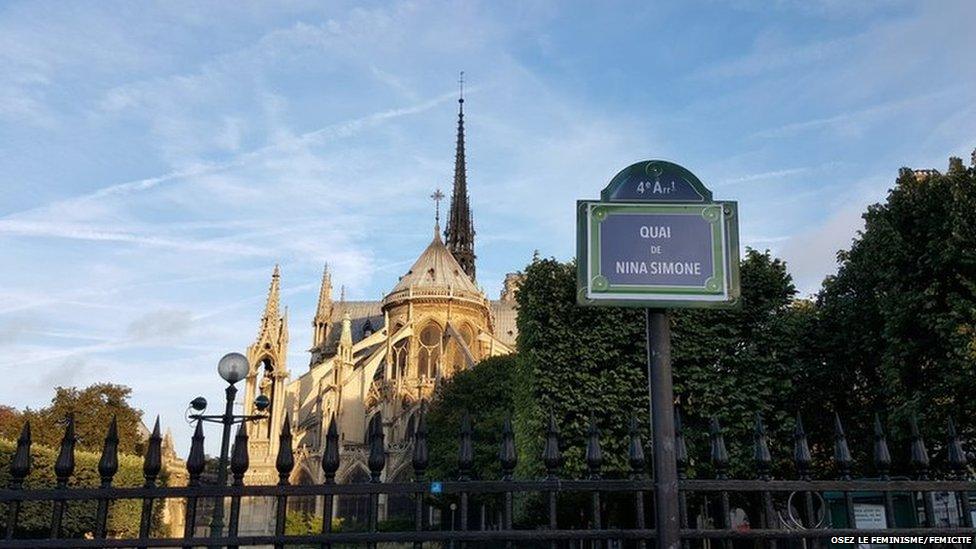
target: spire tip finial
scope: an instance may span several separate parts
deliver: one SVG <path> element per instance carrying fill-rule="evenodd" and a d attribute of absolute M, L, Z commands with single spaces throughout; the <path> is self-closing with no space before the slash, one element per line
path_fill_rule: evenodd
<path fill-rule="evenodd" d="M 462 70 L 459 74 L 459 79 L 458 81 L 459 85 L 459 103 L 463 105 L 464 99 L 464 71 Z"/>
<path fill-rule="evenodd" d="M 439 210 L 440 202 L 445 196 L 439 188 L 437 188 L 434 193 L 429 196 L 435 203 L 435 235 L 439 233 Z"/>

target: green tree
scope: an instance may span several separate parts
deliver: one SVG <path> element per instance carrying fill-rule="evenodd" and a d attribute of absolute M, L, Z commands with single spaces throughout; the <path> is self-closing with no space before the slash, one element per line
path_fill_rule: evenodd
<path fill-rule="evenodd" d="M 515 405 L 521 473 L 528 476 L 541 474 L 540 454 L 546 416 L 551 411 L 558 419 L 568 474 L 579 475 L 585 471 L 585 444 L 589 417 L 595 418 L 604 435 L 601 439 L 607 474 L 624 474 L 627 470 L 628 422 L 636 416 L 647 437 L 647 386 L 644 313 L 637 309 L 576 306 L 575 264 L 537 258 L 526 268 L 524 281 L 517 296 L 519 305 L 519 331 Z M 744 473 L 751 465 L 748 455 L 755 413 L 762 412 L 775 439 L 787 440 L 795 411 L 793 378 L 811 317 L 809 303 L 794 303 L 795 289 L 784 263 L 768 254 L 748 249 L 741 264 L 742 296 L 738 310 L 683 310 L 671 312 L 672 349 L 677 397 L 685 412 L 686 439 L 699 458 L 707 456 L 707 418 L 717 416 L 725 428 L 734 472 Z"/>
<path fill-rule="evenodd" d="M 517 294 L 518 308 L 518 354 L 515 379 L 516 442 L 519 453 L 519 474 L 526 477 L 539 476 L 544 472 L 540 456 L 548 416 L 550 412 L 558 419 L 566 475 L 581 476 L 586 469 L 584 458 L 588 425 L 592 418 L 603 432 L 601 438 L 605 469 L 609 472 L 626 471 L 627 424 L 631 417 L 646 418 L 647 402 L 643 316 L 641 310 L 601 307 L 579 307 L 576 302 L 576 263 L 563 263 L 556 260 L 535 258 L 525 269 L 523 281 Z"/>
<path fill-rule="evenodd" d="M 97 383 L 83 389 L 55 387 L 55 395 L 49 406 L 36 410 L 24 410 L 23 419 L 31 422 L 34 443 L 56 448 L 62 438 L 66 419 L 69 415 L 74 414 L 78 449 L 96 452 L 101 452 L 106 428 L 114 415 L 117 419 L 120 443 L 119 448 L 121 453 L 137 453 L 142 442 L 139 432 L 143 412 L 129 405 L 131 389 L 125 386 L 106 383 Z"/>
<path fill-rule="evenodd" d="M 705 464 L 708 454 L 708 423 L 711 417 L 718 418 L 722 426 L 730 456 L 731 473 L 747 478 L 752 474 L 752 436 L 757 412 L 762 415 L 775 449 L 779 447 L 776 457 L 788 459 L 790 434 L 794 424 L 797 362 L 812 320 L 812 303 L 794 300 L 796 291 L 784 262 L 766 252 L 747 249 L 740 265 L 741 293 L 739 308 L 727 310 L 676 310 L 671 313 L 675 394 L 683 413 L 685 438 L 698 463 Z M 692 463 L 696 473 L 709 473 Z M 786 459 L 778 465 L 787 467 Z"/>
<path fill-rule="evenodd" d="M 107 525 L 110 535 L 138 536 L 142 504 L 137 500 L 119 500 L 110 505 Z M 54 466 L 58 453 L 56 448 L 32 445 L 32 469 L 25 482 L 25 489 L 49 489 L 55 486 Z M 46 536 L 50 531 L 51 503 L 46 501 L 24 502 L 21 510 L 16 530 L 18 536 Z M 65 537 L 82 537 L 85 533 L 94 531 L 97 504 L 95 500 L 73 501 L 67 505 L 63 527 Z M 75 455 L 76 461 L 75 472 L 69 482 L 69 487 L 96 487 L 100 485 L 100 477 L 97 467 L 101 452 L 78 451 Z M 119 455 L 119 471 L 114 478 L 113 485 L 123 487 L 141 486 L 144 481 L 141 458 L 130 455 Z M 7 487 L 10 481 L 9 465 L 16 450 L 16 443 L 2 439 L 0 443 L 0 486 Z M 162 501 L 157 499 L 155 509 L 157 528 L 160 524 Z M 0 520 L 6 520 L 6 512 Z M 165 476 L 160 482 L 165 485 Z"/>
<path fill-rule="evenodd" d="M 976 176 L 973 169 L 966 170 L 959 159 L 952 158 L 948 174 L 917 177 L 913 171 L 904 167 L 884 203 L 871 206 L 863 216 L 865 224 L 850 248 L 838 253 L 838 274 L 827 278 L 818 296 L 819 319 L 817 329 L 818 353 L 810 367 L 811 385 L 819 388 L 819 397 L 846 416 L 858 439 L 869 440 L 865 431 L 876 411 L 886 415 L 896 450 L 903 448 L 909 417 L 917 414 L 934 456 L 938 457 L 948 418 L 955 419 L 963 437 L 971 442 L 976 434 L 976 300 Z M 905 452 L 894 452 L 895 459 L 904 459 Z"/>
<path fill-rule="evenodd" d="M 474 474 L 481 478 L 500 478 L 501 472 L 497 457 L 505 418 L 513 412 L 513 381 L 516 357 L 510 355 L 487 358 L 470 369 L 459 372 L 443 383 L 432 400 L 427 413 L 430 462 L 428 477 L 436 479 L 457 478 L 457 461 L 459 442 L 459 430 L 463 415 L 468 412 L 473 422 Z"/>
<path fill-rule="evenodd" d="M 23 416 L 21 412 L 15 408 L 5 405 L 0 405 L 0 439 L 15 440 L 18 436 L 23 424 Z"/>

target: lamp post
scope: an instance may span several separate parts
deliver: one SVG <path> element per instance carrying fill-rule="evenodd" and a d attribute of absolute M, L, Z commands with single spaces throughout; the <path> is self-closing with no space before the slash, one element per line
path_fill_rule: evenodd
<path fill-rule="evenodd" d="M 254 404 L 259 413 L 252 415 L 236 415 L 232 412 L 237 391 L 235 384 L 246 377 L 251 367 L 246 357 L 239 353 L 228 353 L 219 360 L 217 369 L 219 374 L 229 384 L 225 390 L 226 402 L 224 413 L 220 415 L 208 415 L 203 413 L 207 405 L 206 398 L 198 397 L 191 401 L 190 406 L 196 413 L 188 414 L 188 419 L 223 424 L 217 483 L 220 486 L 226 486 L 231 430 L 233 424 L 269 418 L 269 414 L 263 413 L 270 406 L 270 401 L 266 395 L 256 396 Z M 215 498 L 214 511 L 210 526 L 212 539 L 220 538 L 223 527 L 223 496 Z"/>

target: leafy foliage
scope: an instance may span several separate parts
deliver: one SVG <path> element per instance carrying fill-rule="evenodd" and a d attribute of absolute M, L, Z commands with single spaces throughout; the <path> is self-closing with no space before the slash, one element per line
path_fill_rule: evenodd
<path fill-rule="evenodd" d="M 4 439 L 13 440 L 17 438 L 24 422 L 22 412 L 8 405 L 0 405 L 0 439 Z"/>
<path fill-rule="evenodd" d="M 872 205 L 863 216 L 866 225 L 848 250 L 838 252 L 838 274 L 827 278 L 818 296 L 817 349 L 807 368 L 811 385 L 819 388 L 818 396 L 842 414 L 858 440 L 867 440 L 872 413 L 886 413 L 894 448 L 905 448 L 909 416 L 917 414 L 934 456 L 938 456 L 938 441 L 943 441 L 947 419 L 955 417 L 962 437 L 972 442 L 976 432 L 976 340 L 976 173 L 963 167 L 960 159 L 951 159 L 948 174 L 917 178 L 912 170 L 903 168 L 885 203 Z M 904 458 L 905 452 L 893 452 L 895 459 Z"/>
<path fill-rule="evenodd" d="M 519 294 L 519 348 L 515 402 L 521 473 L 535 476 L 542 472 L 539 457 L 546 418 L 550 410 L 558 420 L 567 473 L 580 476 L 585 470 L 585 439 L 590 416 L 595 417 L 604 434 L 601 438 L 606 472 L 619 475 L 627 471 L 627 427 L 632 416 L 646 427 L 648 411 L 644 311 L 618 308 L 585 308 L 576 306 L 575 264 L 536 258 L 527 268 Z M 676 395 L 686 414 L 686 437 L 691 445 L 706 443 L 705 427 L 708 417 L 718 416 L 725 426 L 734 470 L 743 470 L 750 466 L 748 459 L 754 413 L 766 413 L 769 424 L 780 427 L 773 435 L 785 440 L 792 425 L 795 361 L 809 317 L 809 306 L 792 302 L 796 291 L 783 261 L 749 249 L 741 265 L 742 296 L 739 310 L 688 310 L 671 312 Z"/>
<path fill-rule="evenodd" d="M 713 416 L 720 420 L 730 455 L 731 472 L 747 478 L 751 475 L 752 436 L 757 412 L 762 415 L 773 443 L 774 455 L 785 459 L 791 450 L 790 435 L 796 410 L 794 396 L 801 388 L 795 384 L 798 351 L 804 347 L 804 339 L 812 320 L 812 309 L 809 302 L 793 301 L 796 291 L 784 261 L 748 248 L 740 266 L 742 290 L 739 309 L 726 310 L 680 310 L 672 312 L 672 353 L 676 399 L 680 402 L 684 418 L 685 437 L 692 456 L 708 457 L 708 420 Z M 701 462 L 691 466 L 699 470 Z M 789 466 L 784 460 L 779 466 Z"/>
<path fill-rule="evenodd" d="M 107 527 L 110 534 L 120 536 L 138 536 L 141 509 L 141 503 L 137 500 L 117 500 L 110 504 Z M 36 501 L 22 503 L 17 530 L 19 536 L 45 537 L 49 533 L 51 522 L 51 503 L 46 501 Z M 57 449 L 36 445 L 32 446 L 32 469 L 25 482 L 24 489 L 46 489 L 55 487 L 54 463 L 58 453 Z M 95 500 L 68 502 L 63 523 L 64 535 L 68 537 L 80 537 L 94 530 L 97 505 Z M 76 455 L 76 468 L 68 487 L 97 487 L 101 483 L 97 467 L 101 453 L 78 451 Z M 126 487 L 141 486 L 143 482 L 141 458 L 130 455 L 119 455 L 119 470 L 114 478 L 113 486 Z M 9 466 L 17 446 L 9 440 L 0 440 L 0 486 L 9 486 L 10 479 Z M 158 518 L 161 508 L 161 502 L 157 500 L 155 513 Z M 0 519 L 5 521 L 7 517 L 5 512 Z"/>
<path fill-rule="evenodd" d="M 499 478 L 501 474 L 497 456 L 505 417 L 513 412 L 513 379 L 516 357 L 511 355 L 487 358 L 470 369 L 456 373 L 440 387 L 430 405 L 427 416 L 428 421 L 430 461 L 428 476 L 434 479 L 457 478 L 458 434 L 464 412 L 471 414 L 473 429 L 474 473 L 481 478 Z"/>
<path fill-rule="evenodd" d="M 604 466 L 607 471 L 626 471 L 627 423 L 631 417 L 646 418 L 647 400 L 643 315 L 641 311 L 618 308 L 587 308 L 576 306 L 576 264 L 536 258 L 525 268 L 524 279 L 518 293 L 518 353 L 515 382 L 516 442 L 519 455 L 518 475 L 527 477 L 537 476 L 543 473 L 540 457 L 545 426 L 550 412 L 558 419 L 566 474 L 581 475 L 585 470 L 584 456 L 587 430 L 591 416 L 602 430 Z"/>
<path fill-rule="evenodd" d="M 291 510 L 286 513 L 285 535 L 311 535 L 321 533 L 322 529 L 323 518 L 318 515 L 296 510 Z M 332 521 L 332 532 L 342 532 L 342 518 L 334 518 Z"/>
<path fill-rule="evenodd" d="M 21 419 L 30 421 L 35 443 L 55 448 L 63 437 L 64 421 L 72 413 L 76 419 L 77 449 L 100 452 L 107 426 L 114 415 L 117 419 L 121 453 L 140 453 L 141 438 L 138 433 L 143 412 L 131 406 L 128 401 L 132 391 L 129 387 L 107 383 L 97 383 L 83 389 L 55 387 L 55 395 L 49 406 L 38 410 L 24 410 Z"/>

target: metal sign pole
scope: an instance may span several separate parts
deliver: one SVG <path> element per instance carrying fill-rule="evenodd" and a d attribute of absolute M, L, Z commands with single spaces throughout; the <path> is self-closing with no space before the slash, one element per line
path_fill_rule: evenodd
<path fill-rule="evenodd" d="M 678 549 L 680 542 L 679 499 L 674 419 L 670 328 L 667 310 L 677 308 L 729 309 L 739 307 L 738 204 L 733 201 L 715 201 L 711 192 L 693 173 L 678 165 L 661 159 L 634 163 L 620 171 L 600 193 L 600 200 L 581 200 L 577 202 L 577 303 L 583 306 L 616 306 L 645 308 L 646 319 L 647 361 L 652 436 L 657 549 Z"/>
<path fill-rule="evenodd" d="M 671 357 L 671 337 L 668 313 L 664 310 L 656 309 L 646 309 L 647 360 L 653 448 L 653 463 L 656 503 L 656 532 L 658 549 L 677 549 L 680 541 L 678 498 L 678 483 L 676 462 Z"/>

